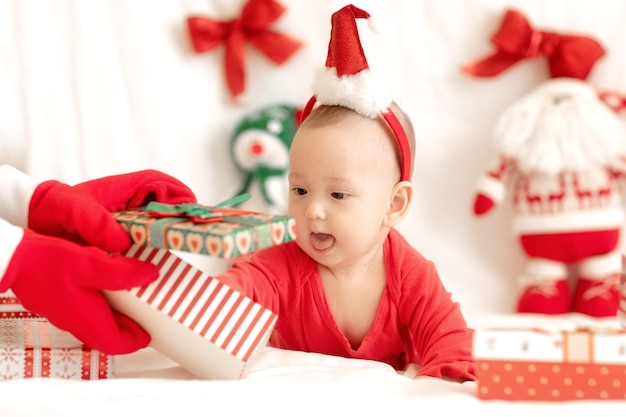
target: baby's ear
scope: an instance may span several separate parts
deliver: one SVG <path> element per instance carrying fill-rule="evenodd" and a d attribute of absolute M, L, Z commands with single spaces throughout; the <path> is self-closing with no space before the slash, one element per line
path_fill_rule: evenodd
<path fill-rule="evenodd" d="M 393 187 L 390 197 L 390 203 L 384 221 L 384 225 L 390 227 L 394 227 L 400 223 L 405 218 L 408 213 L 413 194 L 412 184 L 408 181 L 401 181 Z"/>

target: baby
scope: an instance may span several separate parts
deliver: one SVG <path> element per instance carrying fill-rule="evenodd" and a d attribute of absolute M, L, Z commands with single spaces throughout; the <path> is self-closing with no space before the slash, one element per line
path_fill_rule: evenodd
<path fill-rule="evenodd" d="M 406 215 L 412 199 L 412 183 L 400 180 L 399 156 L 390 130 L 381 118 L 371 119 L 345 107 L 322 105 L 314 110 L 298 129 L 291 146 L 289 177 L 290 188 L 289 213 L 296 220 L 296 241 L 259 251 L 248 260 L 234 263 L 231 269 L 217 278 L 236 288 L 277 313 L 279 317 L 271 342 L 274 347 L 381 361 L 401 370 L 413 363 L 421 367 L 416 375 L 438 377 L 462 381 L 475 379 L 471 350 L 472 332 L 467 327 L 458 305 L 444 288 L 433 264 L 412 248 L 394 228 Z M 409 120 L 394 103 L 393 108 L 413 143 L 413 131 Z"/>
<path fill-rule="evenodd" d="M 385 362 L 401 372 L 411 364 L 418 365 L 417 376 L 429 376 L 461 381 L 476 380 L 471 352 L 472 336 L 458 305 L 444 287 L 433 264 L 408 244 L 395 228 L 407 215 L 413 196 L 413 190 L 410 182 L 415 138 L 411 121 L 395 103 L 370 94 L 371 76 L 364 56 L 348 57 L 346 66 L 341 60 L 350 52 L 361 53 L 354 19 L 370 16 L 350 4 L 334 14 L 327 71 L 319 75 L 313 86 L 316 92 L 303 111 L 303 118 L 291 145 L 288 177 L 290 189 L 288 211 L 295 220 L 296 241 L 258 251 L 248 259 L 237 262 L 218 278 L 278 314 L 278 320 L 270 340 L 274 347 Z"/>

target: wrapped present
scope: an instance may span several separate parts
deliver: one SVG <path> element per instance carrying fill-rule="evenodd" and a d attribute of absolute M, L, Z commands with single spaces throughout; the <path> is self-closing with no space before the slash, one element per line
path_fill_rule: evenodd
<path fill-rule="evenodd" d="M 620 323 L 623 328 L 626 328 L 626 255 L 622 255 L 622 270 L 620 276 L 619 286 L 620 294 L 620 301 L 618 309 L 618 316 Z"/>
<path fill-rule="evenodd" d="M 69 333 L 55 327 L 43 318 L 31 318 L 27 319 L 0 319 L 0 380 L 43 377 L 67 379 L 79 379 L 88 380 L 109 378 L 113 376 L 113 357 L 87 347 Z"/>
<path fill-rule="evenodd" d="M 115 213 L 116 219 L 129 233 L 133 242 L 139 245 L 182 251 L 228 259 L 247 254 L 256 250 L 294 240 L 295 235 L 294 230 L 295 222 L 293 218 L 287 216 L 264 214 L 248 210 L 230 209 L 217 206 L 203 206 L 196 204 L 169 205 L 160 203 L 151 203 L 147 207 Z"/>
<path fill-rule="evenodd" d="M 0 319 L 34 318 L 40 318 L 42 317 L 25 309 L 17 297 L 10 290 L 0 294 Z"/>
<path fill-rule="evenodd" d="M 474 337 L 473 353 L 477 363 L 478 397 L 482 399 L 549 401 L 577 400 L 626 399 L 626 330 L 613 326 L 602 326 L 597 328 L 587 327 L 575 327 L 563 329 L 553 328 L 517 328 L 476 330 Z"/>
<path fill-rule="evenodd" d="M 167 249 L 162 249 L 133 245 L 126 255 L 158 265 L 160 272 L 159 278 L 151 284 L 126 291 L 109 291 L 104 292 L 114 308 L 136 320 L 151 336 L 151 346 L 178 363 L 201 379 L 238 379 L 246 375 L 251 365 L 267 344 L 277 318 L 276 314 L 214 278 L 187 263 Z"/>

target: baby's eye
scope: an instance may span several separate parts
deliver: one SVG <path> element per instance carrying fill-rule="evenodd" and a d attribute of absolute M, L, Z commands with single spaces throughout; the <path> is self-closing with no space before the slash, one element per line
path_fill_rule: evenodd
<path fill-rule="evenodd" d="M 306 195 L 307 193 L 306 189 L 298 187 L 295 187 L 291 190 L 297 195 Z"/>
<path fill-rule="evenodd" d="M 338 199 L 339 200 L 344 199 L 348 197 L 348 194 L 346 193 L 338 192 L 334 192 L 330 194 L 334 199 Z"/>

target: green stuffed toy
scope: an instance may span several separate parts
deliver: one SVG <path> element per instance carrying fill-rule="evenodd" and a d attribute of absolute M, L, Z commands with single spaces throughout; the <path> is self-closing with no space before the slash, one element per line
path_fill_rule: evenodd
<path fill-rule="evenodd" d="M 243 182 L 237 194 L 248 193 L 254 195 L 252 188 L 256 181 L 262 198 L 268 207 L 266 211 L 274 213 L 286 213 L 286 198 L 288 193 L 287 176 L 289 157 L 289 149 L 297 128 L 297 120 L 300 110 L 297 106 L 286 104 L 272 104 L 248 113 L 236 126 L 230 140 L 230 146 L 231 156 L 235 164 L 244 175 Z"/>

